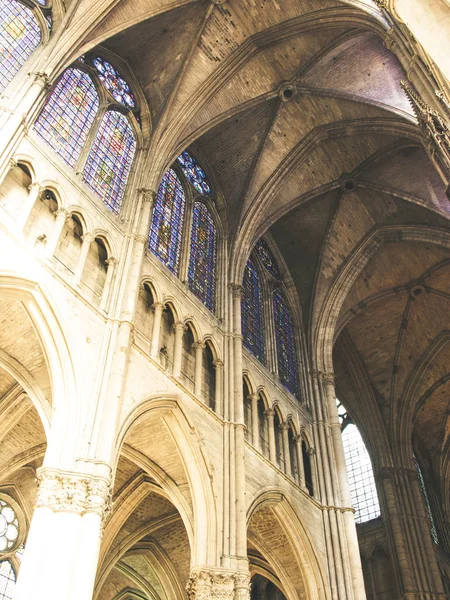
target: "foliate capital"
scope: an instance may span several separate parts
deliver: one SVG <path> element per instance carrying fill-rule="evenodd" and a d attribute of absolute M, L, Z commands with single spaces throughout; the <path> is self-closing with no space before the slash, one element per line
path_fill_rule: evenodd
<path fill-rule="evenodd" d="M 243 289 L 242 285 L 237 284 L 233 283 L 230 283 L 229 286 L 228 286 L 233 295 L 233 298 L 237 299 L 241 299 Z"/>
<path fill-rule="evenodd" d="M 215 359 L 213 362 L 213 366 L 217 369 L 219 369 L 223 367 L 224 366 L 224 362 L 223 361 L 219 359 Z"/>
<path fill-rule="evenodd" d="M 210 569 L 202 569 L 191 574 L 187 587 L 187 593 L 189 600 L 249 600 L 250 576 L 248 572 L 237 573 L 228 571 L 222 571 Z"/>
<path fill-rule="evenodd" d="M 103 477 L 97 477 L 54 469 L 40 468 L 37 475 L 39 488 L 35 504 L 37 508 L 42 507 L 49 508 L 54 512 L 71 512 L 81 515 L 88 513 L 94 513 L 99 515 L 104 523 L 110 513 L 112 502 L 111 481 Z"/>
<path fill-rule="evenodd" d="M 139 195 L 141 195 L 144 202 L 153 202 L 156 196 L 156 192 L 154 190 L 147 188 L 138 188 L 137 191 Z"/>
<path fill-rule="evenodd" d="M 30 72 L 28 75 L 33 78 L 35 82 L 40 84 L 45 89 L 47 89 L 51 87 L 51 82 L 50 78 L 46 73 L 42 72 Z"/>

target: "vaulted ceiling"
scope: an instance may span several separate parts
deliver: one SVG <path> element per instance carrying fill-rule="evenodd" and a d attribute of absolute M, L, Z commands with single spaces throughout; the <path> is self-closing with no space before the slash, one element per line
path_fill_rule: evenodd
<path fill-rule="evenodd" d="M 153 188 L 179 152 L 189 146 L 195 151 L 216 186 L 218 208 L 226 224 L 232 255 L 230 267 L 239 255 L 238 274 L 256 239 L 268 230 L 281 253 L 293 280 L 302 310 L 305 333 L 310 349 L 314 344 L 326 304 L 348 266 L 354 264 L 346 294 L 336 308 L 335 367 L 343 400 L 370 430 L 370 413 L 386 439 L 401 441 L 413 435 L 415 447 L 430 459 L 437 481 L 442 481 L 449 464 L 449 344 L 450 256 L 446 239 L 450 206 L 444 184 L 424 151 L 418 127 L 399 81 L 406 77 L 398 58 L 382 42 L 389 25 L 372 0 L 175 0 L 125 0 L 94 7 L 86 0 L 78 4 L 78 20 L 92 18 L 71 48 L 72 59 L 99 44 L 124 60 L 136 78 L 152 116 L 146 144 L 148 152 L 145 180 Z M 362 261 L 365 244 L 372 239 L 378 240 L 372 254 Z M 365 403 L 372 408 L 364 413 Z"/>

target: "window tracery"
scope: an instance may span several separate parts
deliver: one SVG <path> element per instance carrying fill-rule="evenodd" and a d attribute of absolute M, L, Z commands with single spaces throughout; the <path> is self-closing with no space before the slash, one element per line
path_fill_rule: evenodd
<path fill-rule="evenodd" d="M 200 194 L 207 196 L 211 195 L 211 187 L 205 173 L 199 163 L 185 150 L 177 159 L 178 164 L 179 163 L 184 174 L 188 180 Z"/>
<path fill-rule="evenodd" d="M 17 0 L 0 0 L 0 92 L 2 92 L 18 72 L 41 42 L 42 38 L 42 32 L 38 21 L 30 8 L 26 6 Z"/>
<path fill-rule="evenodd" d="M 430 523 L 430 530 L 432 539 L 435 544 L 439 546 L 439 539 L 433 515 L 429 498 L 425 483 L 421 469 L 419 463 L 414 455 L 413 460 L 417 471 L 419 482 L 423 495 L 426 508 Z"/>
<path fill-rule="evenodd" d="M 82 179 L 87 185 L 106 205 L 115 214 L 119 213 L 125 193 L 137 146 L 136 137 L 129 116 L 131 110 L 136 111 L 137 102 L 128 84 L 111 63 L 98 56 L 83 55 L 75 64 L 64 72 L 46 102 L 34 125 L 34 129 L 40 138 L 44 140 L 68 166 L 74 168 L 78 166 L 82 174 Z M 111 99 L 101 101 L 97 87 L 102 84 Z M 97 126 L 95 119 L 99 112 L 104 115 Z M 116 102 L 121 104 L 123 108 L 117 111 L 109 105 L 117 106 Z M 90 148 L 89 153 L 83 149 L 89 142 Z M 78 164 L 82 159 L 85 164 Z"/>
<path fill-rule="evenodd" d="M 356 426 L 351 420 L 344 406 L 337 400 L 338 413 L 342 431 L 342 439 L 347 470 L 351 497 L 353 506 L 355 510 L 355 522 L 362 523 L 374 519 L 380 516 L 380 509 L 371 460 L 363 440 Z"/>
<path fill-rule="evenodd" d="M 187 182 L 192 182 L 191 171 L 181 165 L 188 165 L 191 158 L 187 152 L 183 152 L 173 165 L 163 176 L 159 187 L 154 205 L 148 245 L 152 253 L 176 275 L 186 280 L 189 288 L 200 301 L 212 312 L 216 311 L 217 251 L 218 237 L 216 223 L 207 200 L 195 201 Z M 185 223 L 191 222 L 190 232 L 184 231 Z M 199 170 L 197 174 L 202 173 L 207 181 L 202 169 L 195 160 Z"/>
<path fill-rule="evenodd" d="M 191 234 L 191 244 L 188 277 L 189 288 L 201 301 L 213 313 L 215 309 L 216 283 L 217 239 L 216 227 L 208 209 L 202 202 L 194 202 Z"/>
<path fill-rule="evenodd" d="M 262 264 L 268 273 L 273 277 L 278 280 L 281 278 L 280 272 L 278 266 L 271 250 L 267 243 L 263 238 L 260 238 L 255 246 L 256 250 Z"/>
<path fill-rule="evenodd" d="M 11 505 L 0 498 L 0 552 L 10 551 L 16 543 L 19 535 L 19 522 L 16 514 Z"/>

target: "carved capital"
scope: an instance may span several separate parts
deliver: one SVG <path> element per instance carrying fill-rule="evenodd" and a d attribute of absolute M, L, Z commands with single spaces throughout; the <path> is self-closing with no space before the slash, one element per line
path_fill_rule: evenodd
<path fill-rule="evenodd" d="M 269 418 L 273 418 L 275 414 L 275 411 L 272 409 L 268 409 L 264 411 L 265 416 Z"/>
<path fill-rule="evenodd" d="M 212 576 L 211 571 L 203 570 L 192 573 L 186 588 L 187 594 L 189 600 L 209 600 L 211 596 L 212 580 Z"/>
<path fill-rule="evenodd" d="M 40 84 L 44 89 L 47 89 L 51 87 L 51 81 L 49 77 L 46 73 L 42 72 L 31 72 L 27 74 L 33 78 L 35 82 Z"/>
<path fill-rule="evenodd" d="M 213 361 L 213 366 L 217 369 L 219 369 L 223 368 L 224 364 L 222 360 L 218 359 L 217 359 Z"/>
<path fill-rule="evenodd" d="M 156 302 L 154 303 L 153 303 L 152 307 L 151 307 L 154 312 L 162 312 L 164 308 L 164 304 L 160 302 Z"/>
<path fill-rule="evenodd" d="M 118 264 L 119 260 L 112 256 L 105 260 L 108 267 L 115 268 Z"/>
<path fill-rule="evenodd" d="M 103 524 L 111 512 L 111 481 L 105 478 L 57 470 L 43 468 L 38 470 L 37 476 L 39 487 L 35 506 L 48 508 L 55 512 L 71 512 L 81 515 L 88 513 L 94 513 L 100 515 Z"/>
<path fill-rule="evenodd" d="M 250 576 L 248 572 L 238 572 L 222 571 L 211 569 L 202 569 L 191 574 L 187 587 L 187 595 L 190 600 L 249 600 L 250 580 Z"/>
<path fill-rule="evenodd" d="M 241 299 L 243 289 L 242 285 L 231 283 L 228 286 L 233 295 L 233 298 L 237 299 Z"/>
<path fill-rule="evenodd" d="M 321 373 L 320 376 L 321 380 L 323 381 L 325 385 L 333 385 L 334 387 L 335 379 L 334 373 L 328 372 L 329 373 L 323 372 L 325 373 Z"/>
<path fill-rule="evenodd" d="M 176 332 L 184 332 L 187 328 L 183 322 L 178 322 L 173 325 L 172 326 L 173 331 Z"/>
<path fill-rule="evenodd" d="M 90 244 L 94 241 L 94 237 L 91 233 L 87 232 L 85 234 L 81 236 L 83 243 Z"/>
<path fill-rule="evenodd" d="M 154 190 L 147 188 L 140 188 L 138 189 L 137 190 L 138 194 L 142 196 L 143 203 L 144 202 L 153 202 L 156 196 L 156 192 Z"/>
<path fill-rule="evenodd" d="M 250 574 L 247 572 L 241 572 L 234 575 L 235 584 L 235 591 L 234 600 L 250 600 L 250 589 L 251 585 L 250 580 Z"/>
<path fill-rule="evenodd" d="M 196 342 L 192 344 L 192 348 L 197 351 L 203 350 L 206 346 L 203 342 L 199 341 Z"/>
<path fill-rule="evenodd" d="M 60 208 L 53 213 L 56 219 L 57 218 L 59 220 L 63 220 L 65 221 L 69 219 L 70 217 L 71 216 L 69 211 L 65 208 Z"/>

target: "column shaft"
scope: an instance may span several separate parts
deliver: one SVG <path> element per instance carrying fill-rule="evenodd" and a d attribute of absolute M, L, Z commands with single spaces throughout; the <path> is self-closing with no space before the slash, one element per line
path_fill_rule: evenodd
<path fill-rule="evenodd" d="M 79 257 L 74 272 L 73 280 L 72 282 L 74 286 L 78 286 L 81 281 L 82 276 L 91 244 L 95 240 L 91 233 L 85 233 L 82 237 L 82 244 Z"/>
<path fill-rule="evenodd" d="M 258 449 L 260 448 L 259 423 L 258 416 L 258 406 L 259 394 L 253 394 L 250 396 L 251 402 L 251 408 L 252 430 L 252 443 L 255 448 Z"/>
<path fill-rule="evenodd" d="M 185 329 L 184 323 L 178 321 L 173 327 L 175 335 L 174 344 L 173 370 L 173 377 L 180 377 L 181 373 L 182 351 L 183 336 Z"/>
<path fill-rule="evenodd" d="M 162 317 L 162 313 L 164 306 L 161 302 L 157 302 L 153 304 L 152 308 L 154 312 L 153 326 L 152 333 L 150 351 L 150 357 L 157 359 L 159 356 L 159 343 Z"/>

